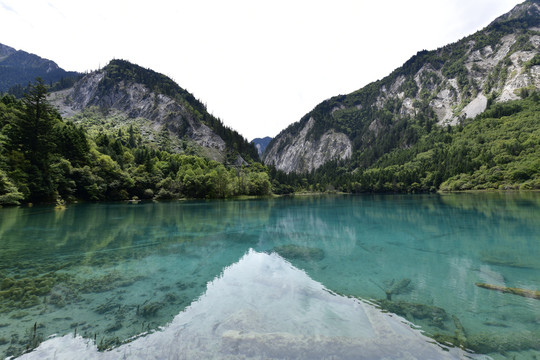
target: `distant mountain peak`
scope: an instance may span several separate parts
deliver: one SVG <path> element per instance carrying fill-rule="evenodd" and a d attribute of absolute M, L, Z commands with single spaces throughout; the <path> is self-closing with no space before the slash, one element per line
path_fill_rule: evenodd
<path fill-rule="evenodd" d="M 524 2 L 515 6 L 512 10 L 505 14 L 497 18 L 492 24 L 495 24 L 512 20 L 529 18 L 535 20 L 539 23 L 536 25 L 540 25 L 539 21 L 540 13 L 540 0 L 528 0 Z"/>
<path fill-rule="evenodd" d="M 255 146 L 257 148 L 259 156 L 262 157 L 263 154 L 266 148 L 271 141 L 272 139 L 271 137 L 267 136 L 268 137 L 260 138 L 256 138 L 251 141 Z"/>
<path fill-rule="evenodd" d="M 10 54 L 7 58 L 6 57 L 2 63 L 3 66 L 7 66 L 20 67 L 34 69 L 39 69 L 44 70 L 47 74 L 55 70 L 59 69 L 59 67 L 54 61 L 42 58 L 34 54 L 33 54 L 20 50 Z"/>
<path fill-rule="evenodd" d="M 73 72 L 66 71 L 58 66 L 55 62 L 27 52 L 22 50 L 17 50 L 6 45 L 0 44 L 0 92 L 6 92 L 12 88 L 18 86 L 26 87 L 28 83 L 34 82 L 37 77 L 41 77 L 45 83 L 55 83 L 65 78 L 76 77 L 80 74 Z"/>

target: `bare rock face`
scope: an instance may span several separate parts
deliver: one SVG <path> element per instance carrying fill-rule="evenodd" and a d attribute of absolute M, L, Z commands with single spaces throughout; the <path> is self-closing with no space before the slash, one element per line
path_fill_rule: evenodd
<path fill-rule="evenodd" d="M 268 165 L 274 165 L 278 169 L 287 173 L 294 172 L 309 172 L 332 160 L 349 158 L 352 153 L 352 145 L 350 140 L 345 134 L 330 130 L 323 134 L 319 139 L 314 141 L 308 139 L 308 134 L 314 124 L 314 119 L 310 118 L 305 125 L 297 137 L 286 136 L 279 138 L 272 148 L 268 149 L 264 154 L 263 161 Z"/>
<path fill-rule="evenodd" d="M 202 147 L 212 150 L 224 151 L 226 147 L 224 140 L 216 134 L 207 126 L 199 121 L 179 102 L 165 95 L 153 92 L 143 85 L 138 83 L 121 81 L 108 90 L 103 89 L 102 82 L 106 75 L 106 70 L 90 73 L 76 84 L 73 88 L 59 92 L 50 95 L 50 100 L 59 110 L 64 117 L 69 117 L 82 111 L 88 107 L 94 106 L 116 112 L 131 118 L 145 118 L 153 121 L 156 130 L 163 127 L 180 137 L 186 136 Z M 209 151 L 208 154 L 216 154 L 216 151 Z"/>
<path fill-rule="evenodd" d="M 405 97 L 400 90 L 400 85 L 405 81 L 403 76 L 398 77 L 390 88 L 382 86 L 376 105 L 381 110 L 389 100 L 398 98 L 402 100 L 401 114 L 415 115 L 413 103 L 421 100 L 420 93 L 429 93 L 433 94 L 429 105 L 437 116 L 439 125 L 456 125 L 461 119 L 472 118 L 486 110 L 487 102 L 487 94 L 496 94 L 495 101 L 500 102 L 519 99 L 519 89 L 529 87 L 539 87 L 540 81 L 538 65 L 526 68 L 527 63 L 540 51 L 540 36 L 534 35 L 529 38 L 530 50 L 511 53 L 512 48 L 518 39 L 515 33 L 502 38 L 497 47 L 497 51 L 493 51 L 492 46 L 487 46 L 479 50 L 469 50 L 464 61 L 464 65 L 468 72 L 470 81 L 477 86 L 472 97 L 470 89 L 464 90 L 458 83 L 457 78 L 446 78 L 440 70 L 435 70 L 430 64 L 426 64 L 413 76 L 418 88 L 417 96 L 413 98 Z M 503 73 L 506 77 L 494 73 L 498 67 L 506 69 Z M 426 78 L 437 79 L 438 87 L 426 80 Z M 498 81 L 494 84 L 489 82 L 490 75 Z M 469 49 L 473 49 L 475 45 L 474 41 L 468 44 Z"/>
<path fill-rule="evenodd" d="M 466 118 L 473 118 L 478 115 L 485 111 L 487 106 L 487 101 L 488 103 L 486 96 L 481 93 L 466 106 L 465 107 L 462 112 Z"/>

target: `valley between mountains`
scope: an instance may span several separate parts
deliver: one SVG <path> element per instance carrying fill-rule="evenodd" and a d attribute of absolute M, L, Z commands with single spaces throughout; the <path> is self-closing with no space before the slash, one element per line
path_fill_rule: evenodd
<path fill-rule="evenodd" d="M 250 142 L 209 112 L 203 103 L 166 76 L 124 60 L 113 60 L 101 69 L 85 74 L 64 71 L 51 61 L 4 45 L 0 46 L 1 89 L 4 93 L 0 101 L 0 204 L 7 205 L 35 202 L 196 198 L 224 198 L 243 195 L 288 194 L 298 192 L 423 192 L 469 190 L 534 190 L 540 188 L 540 1 L 527 0 L 481 30 L 454 43 L 432 51 L 422 50 L 386 77 L 349 94 L 336 96 L 324 101 L 272 139 L 267 137 Z M 29 76 L 42 79 L 29 85 Z"/>

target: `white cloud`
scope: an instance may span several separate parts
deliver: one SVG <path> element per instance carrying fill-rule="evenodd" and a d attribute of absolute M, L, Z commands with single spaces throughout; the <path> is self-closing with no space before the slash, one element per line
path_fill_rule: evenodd
<path fill-rule="evenodd" d="M 228 125 L 249 138 L 274 135 L 291 123 L 298 120 L 323 99 L 342 93 L 348 93 L 385 76 L 420 50 L 437 48 L 478 30 L 517 4 L 519 0 L 384 0 L 380 1 L 348 0 L 321 1 L 317 0 L 270 1 L 232 0 L 167 1 L 163 0 L 145 1 L 95 0 L 91 2 L 68 0 L 2 0 L 0 29 L 3 43 L 53 60 L 65 69 L 83 71 L 100 68 L 113 58 L 123 58 L 170 76 L 206 104 L 211 111 Z"/>
<path fill-rule="evenodd" d="M 15 10 L 5 3 L 0 1 L 0 5 L 4 10 L 16 13 Z"/>

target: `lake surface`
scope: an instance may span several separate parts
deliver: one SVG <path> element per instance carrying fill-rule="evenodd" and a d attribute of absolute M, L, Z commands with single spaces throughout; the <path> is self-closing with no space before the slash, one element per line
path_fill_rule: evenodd
<path fill-rule="evenodd" d="M 60 212 L 45 206 L 0 209 L 0 357 L 19 356 L 26 350 L 36 349 L 20 357 L 30 359 L 61 358 L 130 359 L 145 358 L 168 359 L 218 358 L 227 359 L 354 359 L 409 358 L 427 359 L 494 358 L 535 359 L 540 356 L 540 300 L 480 288 L 474 284 L 481 283 L 540 291 L 540 193 L 490 193 L 481 194 L 329 196 L 232 201 L 192 201 L 128 204 L 75 204 Z"/>

